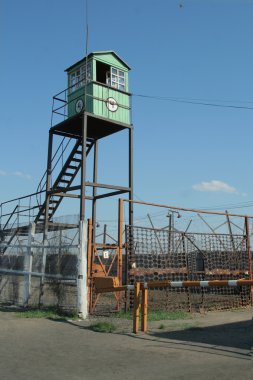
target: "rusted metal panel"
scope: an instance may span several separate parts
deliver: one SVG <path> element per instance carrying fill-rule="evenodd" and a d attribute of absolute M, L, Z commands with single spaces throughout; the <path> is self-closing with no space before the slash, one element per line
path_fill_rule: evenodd
<path fill-rule="evenodd" d="M 119 287 L 119 279 L 116 277 L 112 277 L 107 276 L 109 277 L 94 277 L 94 285 L 97 290 L 101 289 L 105 289 Z"/>

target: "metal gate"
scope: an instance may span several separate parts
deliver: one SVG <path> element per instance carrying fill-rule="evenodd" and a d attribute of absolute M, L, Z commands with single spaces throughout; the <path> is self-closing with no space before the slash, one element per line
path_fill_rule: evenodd
<path fill-rule="evenodd" d="M 94 279 L 101 277 L 113 277 L 118 279 L 119 284 L 122 284 L 122 258 L 121 251 L 116 241 L 115 244 L 97 243 L 92 243 L 92 231 L 93 229 L 91 220 L 89 220 L 88 241 L 88 275 L 89 297 L 89 312 L 92 313 L 96 312 L 101 313 L 115 311 L 119 310 L 120 306 L 121 295 L 119 293 L 107 294 L 96 293 L 96 290 L 94 284 Z"/>

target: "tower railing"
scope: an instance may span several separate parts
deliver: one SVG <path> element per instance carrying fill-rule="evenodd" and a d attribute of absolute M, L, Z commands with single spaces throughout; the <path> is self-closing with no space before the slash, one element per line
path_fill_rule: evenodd
<path fill-rule="evenodd" d="M 108 109 L 106 104 L 111 92 L 115 92 L 123 94 L 128 95 L 130 101 L 129 106 L 123 105 L 125 104 L 118 103 L 118 107 L 126 110 L 130 111 L 130 118 L 129 122 L 132 123 L 132 117 L 131 112 L 132 108 L 131 101 L 131 93 L 125 92 L 112 87 L 107 84 L 96 81 L 90 81 L 85 85 L 83 85 L 83 80 L 78 81 L 80 82 L 73 84 L 75 85 L 70 86 L 53 96 L 52 111 L 51 126 L 55 125 L 67 119 L 69 115 L 68 116 L 68 111 L 71 106 L 81 97 L 85 97 L 87 104 L 87 109 L 89 103 L 93 100 L 98 101 L 103 112 L 107 113 L 106 117 L 110 118 L 111 113 Z M 100 96 L 96 96 L 89 92 L 89 85 L 98 85 L 100 89 Z M 71 92 L 72 88 L 76 88 L 79 83 L 79 86 L 76 91 Z M 80 94 L 80 89 L 82 91 Z M 71 99 L 68 98 L 71 96 Z"/>
<path fill-rule="evenodd" d="M 17 198 L 9 200 L 0 204 L 0 252 L 4 253 L 6 245 L 11 240 L 17 235 L 16 232 L 21 229 L 24 230 L 29 227 L 30 223 L 32 223 L 39 210 L 41 206 L 37 201 L 39 193 L 45 193 L 45 191 L 41 191 Z"/>

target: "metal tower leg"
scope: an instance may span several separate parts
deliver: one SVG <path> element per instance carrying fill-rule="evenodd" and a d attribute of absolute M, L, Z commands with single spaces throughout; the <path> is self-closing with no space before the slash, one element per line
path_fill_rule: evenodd
<path fill-rule="evenodd" d="M 92 211 L 93 231 L 93 235 L 92 239 L 93 243 L 95 243 L 96 231 L 96 201 L 97 189 L 95 185 L 93 188 L 93 192 Z M 94 144 L 94 154 L 93 173 L 93 183 L 97 184 L 97 174 L 98 156 L 98 142 L 97 140 Z"/>
<path fill-rule="evenodd" d="M 47 170 L 46 189 L 46 199 L 45 212 L 44 231 L 44 238 L 47 233 L 48 229 L 49 218 L 49 214 L 50 194 L 51 185 L 52 169 L 52 158 L 53 138 L 53 134 L 51 130 L 49 133 L 48 156 L 47 165 Z"/>
<path fill-rule="evenodd" d="M 43 241 L 42 258 L 41 271 L 42 275 L 40 279 L 40 284 L 39 303 L 39 307 L 42 306 L 43 302 L 42 300 L 44 292 L 44 284 L 45 280 L 44 275 L 46 267 L 47 245 L 48 232 L 49 216 L 50 193 L 51 186 L 52 166 L 52 158 L 53 138 L 53 134 L 50 130 L 49 135 L 48 153 L 47 168 L 46 190 L 45 215 L 44 223 L 43 236 Z"/>
<path fill-rule="evenodd" d="M 83 117 L 82 134 L 82 153 L 81 172 L 81 185 L 80 204 L 80 220 L 83 221 L 85 220 L 85 191 L 86 171 L 86 152 L 87 132 L 87 115 L 84 111 Z"/>
<path fill-rule="evenodd" d="M 129 189 L 130 187 L 129 198 L 130 200 L 133 199 L 133 130 L 131 127 L 129 130 Z M 133 226 L 133 203 L 131 202 L 129 202 L 129 225 Z"/>

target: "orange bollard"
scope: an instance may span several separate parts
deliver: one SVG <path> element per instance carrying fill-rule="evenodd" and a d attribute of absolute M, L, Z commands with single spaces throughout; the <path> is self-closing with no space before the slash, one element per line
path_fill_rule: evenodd
<path fill-rule="evenodd" d="M 133 333 L 137 334 L 139 329 L 139 325 L 140 307 L 140 284 L 141 283 L 137 282 L 134 287 L 134 303 L 133 320 Z"/>
<path fill-rule="evenodd" d="M 142 312 L 141 325 L 141 331 L 146 333 L 148 328 L 148 288 L 143 287 L 142 292 L 142 301 L 141 308 Z"/>

